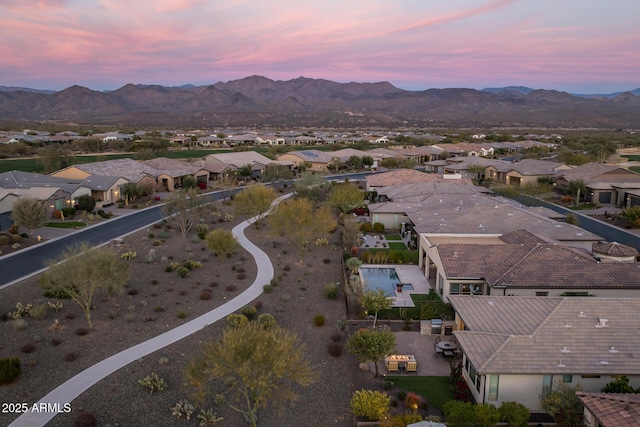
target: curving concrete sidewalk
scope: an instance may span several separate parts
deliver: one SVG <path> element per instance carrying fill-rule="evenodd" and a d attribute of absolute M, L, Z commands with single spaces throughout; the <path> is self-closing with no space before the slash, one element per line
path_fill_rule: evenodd
<path fill-rule="evenodd" d="M 268 283 L 274 275 L 274 267 L 266 254 L 244 236 L 244 231 L 247 227 L 255 222 L 256 216 L 234 227 L 232 232 L 238 241 L 255 259 L 257 266 L 257 277 L 247 290 L 221 306 L 169 331 L 129 348 L 109 357 L 79 373 L 53 390 L 37 402 L 39 408 L 41 403 L 48 404 L 58 404 L 61 409 L 65 403 L 70 403 L 77 397 L 95 384 L 121 368 L 147 355 L 174 343 L 200 330 L 242 308 L 259 296 L 263 291 L 263 286 Z M 55 417 L 56 412 L 25 412 L 8 426 L 11 427 L 41 427 Z M 279 202 L 291 195 L 284 195 L 273 202 L 272 207 Z"/>

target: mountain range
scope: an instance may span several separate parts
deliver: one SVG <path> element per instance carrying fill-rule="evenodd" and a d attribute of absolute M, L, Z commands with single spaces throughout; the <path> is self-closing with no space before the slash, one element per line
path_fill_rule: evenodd
<path fill-rule="evenodd" d="M 207 127 L 233 126 L 394 127 L 539 127 L 564 128 L 640 128 L 640 90 L 602 95 L 574 95 L 569 93 L 516 86 L 478 90 L 461 88 L 412 91 L 400 89 L 387 82 L 365 83 L 339 83 L 327 80 L 302 77 L 286 81 L 276 81 L 259 75 L 202 86 L 187 85 L 175 87 L 128 84 L 116 90 L 103 92 L 77 86 L 54 92 L 0 86 L 0 120 L 17 121 L 48 121 L 139 126 L 184 126 Z"/>

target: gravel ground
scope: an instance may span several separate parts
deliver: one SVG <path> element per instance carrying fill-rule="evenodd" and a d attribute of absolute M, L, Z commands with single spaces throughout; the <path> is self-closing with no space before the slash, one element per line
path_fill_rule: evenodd
<path fill-rule="evenodd" d="M 13 321 L 0 322 L 0 357 L 19 356 L 23 363 L 23 374 L 16 383 L 2 387 L 2 402 L 34 402 L 68 378 L 108 356 L 178 325 L 221 304 L 237 295 L 252 282 L 256 269 L 253 259 L 242 249 L 221 264 L 205 249 L 203 241 L 191 241 L 193 232 L 184 240 L 170 223 L 171 228 L 151 228 L 126 238 L 123 246 L 114 248 L 120 252 L 135 251 L 139 256 L 130 262 L 132 277 L 124 295 L 109 299 L 97 297 L 92 315 L 96 327 L 85 336 L 77 336 L 75 331 L 87 326 L 78 307 L 72 301 L 64 301 L 64 308 L 56 313 L 51 309 L 44 320 L 26 319 L 26 329 L 17 331 Z M 281 326 L 296 332 L 306 347 L 306 353 L 317 373 L 318 381 L 298 391 L 300 399 L 296 404 L 281 411 L 270 408 L 259 411 L 259 426 L 298 426 L 353 425 L 348 400 L 356 389 L 381 387 L 381 381 L 373 379 L 373 373 L 360 371 L 356 360 L 348 354 L 333 358 L 327 351 L 332 335 L 338 331 L 337 321 L 347 315 L 344 299 L 329 301 L 321 295 L 324 285 L 341 279 L 339 240 L 338 232 L 331 236 L 329 246 L 317 247 L 312 245 L 301 264 L 294 248 L 285 239 L 270 234 L 267 226 L 259 229 L 251 227 L 246 230 L 247 237 L 268 253 L 281 280 L 273 293 L 259 296 L 260 313 L 270 312 Z M 224 325 L 222 321 L 129 365 L 95 385 L 72 403 L 72 413 L 57 415 L 48 426 L 69 426 L 80 411 L 92 412 L 103 426 L 182 425 L 199 425 L 196 420 L 178 420 L 171 416 L 171 408 L 179 399 L 190 399 L 192 391 L 185 383 L 184 367 L 196 355 L 204 342 L 219 338 Z M 35 278 L 0 291 L 0 313 L 12 311 L 16 302 L 46 302 Z M 183 280 L 174 273 L 164 273 L 165 264 L 159 261 L 162 256 L 178 261 L 189 259 L 203 262 L 203 268 L 194 270 Z M 154 371 L 168 383 L 169 389 L 151 396 L 136 381 Z M 242 416 L 224 406 L 216 406 L 209 400 L 206 405 L 225 418 L 219 425 L 244 425 Z M 215 215 L 208 218 L 211 229 L 218 227 L 232 228 L 242 217 L 232 222 L 219 223 Z M 325 327 L 314 327 L 312 320 L 317 313 L 326 317 Z M 47 330 L 56 318 L 65 329 L 55 333 Z M 0 425 L 7 425 L 16 415 L 0 413 Z M 25 354 L 19 350 L 27 343 L 35 344 L 36 352 Z M 212 299 L 204 302 L 199 297 L 204 288 L 211 290 Z M 153 247 L 163 229 L 169 235 L 165 242 Z M 238 279 L 238 272 L 232 269 L 233 265 L 244 268 L 245 279 Z M 156 261 L 150 263 L 145 259 L 152 248 L 156 253 Z M 71 353 L 77 353 L 76 361 L 63 360 Z M 179 310 L 187 314 L 185 321 L 178 318 Z M 62 343 L 53 347 L 52 337 Z M 221 211 L 229 210 L 227 206 L 217 205 Z M 228 285 L 235 285 L 235 290 L 227 290 Z"/>

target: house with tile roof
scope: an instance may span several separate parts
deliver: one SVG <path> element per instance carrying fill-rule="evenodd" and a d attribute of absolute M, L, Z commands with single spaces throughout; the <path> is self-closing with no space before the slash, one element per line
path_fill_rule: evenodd
<path fill-rule="evenodd" d="M 384 172 L 381 172 L 374 175 L 368 175 L 365 179 L 367 191 L 380 190 L 384 188 L 389 188 L 402 185 L 422 183 L 445 182 L 450 181 L 441 175 L 422 172 L 414 169 L 395 169 Z M 466 180 L 460 183 L 471 184 L 471 180 Z"/>
<path fill-rule="evenodd" d="M 636 393 L 612 393 L 590 392 L 578 391 L 576 395 L 584 405 L 583 422 L 584 427 L 637 427 L 640 419 L 640 394 Z"/>
<path fill-rule="evenodd" d="M 209 171 L 196 163 L 176 159 L 172 159 L 164 157 L 160 157 L 152 159 L 141 161 L 142 164 L 150 167 L 156 170 L 156 180 L 158 185 L 162 187 L 165 191 L 172 191 L 173 189 L 182 187 L 184 178 L 189 176 L 193 176 L 197 182 L 202 182 L 207 183 L 209 179 Z"/>
<path fill-rule="evenodd" d="M 605 384 L 622 375 L 627 375 L 633 388 L 640 386 L 640 341 L 637 334 L 640 329 L 640 298 L 558 298 L 477 296 L 471 297 L 458 295 L 449 297 L 455 313 L 455 337 L 462 352 L 462 373 L 477 403 L 489 403 L 497 406 L 506 401 L 517 401 L 535 412 L 542 412 L 539 403 L 539 396 L 553 390 L 561 383 L 574 387 L 579 383 L 584 392 L 598 392 Z"/>
<path fill-rule="evenodd" d="M 525 159 L 521 161 L 512 163 L 508 162 L 496 163 L 485 168 L 485 177 L 491 179 L 496 182 L 508 185 L 523 186 L 530 183 L 535 184 L 540 177 L 551 177 L 562 171 L 570 169 L 570 167 L 562 163 L 542 160 L 529 159 Z"/>
<path fill-rule="evenodd" d="M 92 176 L 105 176 L 120 177 L 124 178 L 128 181 L 138 184 L 147 183 L 155 185 L 160 174 L 157 170 L 140 162 L 127 158 L 72 165 L 51 174 L 51 176 L 78 180 L 82 180 Z"/>
<path fill-rule="evenodd" d="M 561 188 L 568 188 L 571 182 L 580 180 L 584 183 L 587 190 L 584 196 L 585 200 L 594 203 L 613 204 L 626 207 L 631 206 L 640 205 L 640 174 L 618 166 L 594 162 L 592 162 L 572 168 L 560 171 L 553 175 L 553 180 L 556 185 Z"/>
<path fill-rule="evenodd" d="M 276 157 L 280 161 L 287 161 L 293 163 L 298 170 L 302 164 L 307 165 L 307 170 L 317 172 L 327 172 L 330 166 L 337 164 L 339 159 L 330 152 L 326 152 L 312 149 L 310 150 L 298 150 L 289 152 Z"/>
<path fill-rule="evenodd" d="M 425 275 L 435 283 L 437 293 L 446 301 L 453 295 L 534 296 L 569 296 L 640 297 L 640 263 L 603 261 L 600 255 L 563 245 L 525 230 L 517 230 L 503 235 L 424 234 L 420 236 L 420 266 L 424 269 Z"/>
<path fill-rule="evenodd" d="M 242 152 L 220 153 L 209 154 L 205 157 L 205 161 L 203 167 L 207 169 L 211 174 L 213 179 L 222 179 L 227 175 L 232 174 L 239 169 L 245 166 L 251 166 L 252 174 L 254 178 L 260 175 L 268 165 L 273 164 L 281 165 L 289 167 L 293 167 L 293 163 L 286 161 L 275 161 L 255 151 L 240 151 Z"/>

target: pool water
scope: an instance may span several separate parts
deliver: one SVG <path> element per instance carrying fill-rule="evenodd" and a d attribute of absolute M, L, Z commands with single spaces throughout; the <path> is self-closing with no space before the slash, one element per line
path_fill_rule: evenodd
<path fill-rule="evenodd" d="M 379 268 L 371 267 L 360 268 L 360 272 L 363 282 L 365 290 L 371 290 L 375 291 L 379 289 L 383 290 L 387 296 L 395 296 L 396 286 L 400 281 L 396 270 L 392 267 L 383 267 Z M 403 291 L 410 291 L 414 289 L 410 284 L 403 284 Z"/>

